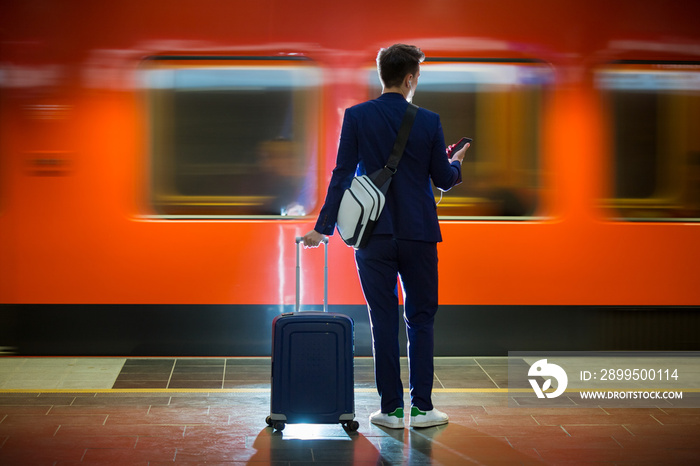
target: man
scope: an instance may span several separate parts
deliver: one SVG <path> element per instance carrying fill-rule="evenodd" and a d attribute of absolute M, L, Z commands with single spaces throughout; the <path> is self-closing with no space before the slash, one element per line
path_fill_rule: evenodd
<path fill-rule="evenodd" d="M 403 387 L 400 376 L 399 324 L 397 276 L 401 279 L 404 296 L 404 318 L 407 327 L 411 410 L 410 426 L 415 427 L 429 427 L 448 423 L 448 416 L 433 407 L 431 396 L 433 380 L 433 324 L 438 305 L 438 272 L 437 242 L 442 241 L 431 182 L 444 191 L 461 182 L 461 167 L 468 145 L 448 158 L 439 115 L 424 109 L 419 109 L 401 159 L 386 196 L 386 204 L 366 247 L 356 251 L 356 263 L 371 322 L 376 385 L 381 401 L 381 409 L 370 416 L 371 423 L 391 428 L 404 428 Z M 314 229 L 304 236 L 304 246 L 317 247 L 325 235 L 333 235 L 339 206 L 344 191 L 350 184 L 354 175 L 372 173 L 384 167 L 395 141 L 404 113 L 416 90 L 424 54 L 415 46 L 396 44 L 379 51 L 377 64 L 384 91 L 380 97 L 347 109 L 344 117 L 337 158 L 325 201 Z"/>

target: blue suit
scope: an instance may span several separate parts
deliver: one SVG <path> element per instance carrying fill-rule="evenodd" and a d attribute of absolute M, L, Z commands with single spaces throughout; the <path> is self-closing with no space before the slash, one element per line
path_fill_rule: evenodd
<path fill-rule="evenodd" d="M 396 238 L 420 241 L 438 242 L 442 241 L 430 179 L 439 188 L 446 190 L 461 182 L 461 167 L 459 162 L 449 163 L 445 153 L 445 143 L 439 115 L 421 108 L 418 112 L 396 174 L 393 176 L 385 207 L 374 230 L 374 234 L 389 234 Z M 315 227 L 316 231 L 328 235 L 333 234 L 337 217 L 338 208 L 344 192 L 350 185 L 354 175 L 372 173 L 384 167 L 392 148 L 408 103 L 399 93 L 386 93 L 378 98 L 347 109 L 345 113 L 336 163 L 328 190 L 327 196 Z"/>
<path fill-rule="evenodd" d="M 431 398 L 433 375 L 433 323 L 438 304 L 437 242 L 442 240 L 431 183 L 445 191 L 461 181 L 461 166 L 459 162 L 450 163 L 446 157 L 443 131 L 438 114 L 422 109 L 418 111 L 403 154 L 386 196 L 386 204 L 366 248 L 355 251 L 358 272 L 369 311 L 372 330 L 376 383 L 381 399 L 381 412 L 388 413 L 403 405 L 403 386 L 400 378 L 398 329 L 399 325 L 397 275 L 401 279 L 404 295 L 404 317 L 408 333 L 409 379 L 412 405 L 424 411 L 433 409 Z M 386 93 L 375 99 L 347 109 L 344 117 L 337 158 L 325 201 L 315 227 L 318 233 L 333 235 L 340 202 L 354 175 L 372 173 L 384 167 L 392 148 L 408 103 L 400 93 Z"/>

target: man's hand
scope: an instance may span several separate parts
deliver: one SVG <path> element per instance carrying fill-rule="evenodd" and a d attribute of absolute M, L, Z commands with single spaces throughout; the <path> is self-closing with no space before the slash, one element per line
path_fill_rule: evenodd
<path fill-rule="evenodd" d="M 452 155 L 450 162 L 451 163 L 455 161 L 459 161 L 461 165 L 465 156 L 467 149 L 470 147 L 470 143 L 467 143 L 464 147 Z"/>
<path fill-rule="evenodd" d="M 310 230 L 303 238 L 303 243 L 305 247 L 309 247 L 313 248 L 318 247 L 323 240 L 324 239 L 324 235 L 314 230 Z"/>

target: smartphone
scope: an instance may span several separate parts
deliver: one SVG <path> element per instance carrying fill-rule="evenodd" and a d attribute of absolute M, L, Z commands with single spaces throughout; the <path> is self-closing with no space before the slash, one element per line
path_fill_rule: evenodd
<path fill-rule="evenodd" d="M 473 138 L 463 137 L 458 142 L 454 148 L 453 147 L 452 153 L 456 152 L 464 147 L 467 143 L 471 143 Z"/>
<path fill-rule="evenodd" d="M 471 143 L 473 138 L 463 137 L 458 142 L 453 149 L 449 152 L 448 157 L 449 158 L 455 153 L 459 150 L 463 148 L 467 143 Z"/>

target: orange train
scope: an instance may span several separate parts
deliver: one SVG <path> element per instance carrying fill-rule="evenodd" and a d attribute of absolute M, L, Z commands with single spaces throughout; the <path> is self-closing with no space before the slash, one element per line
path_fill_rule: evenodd
<path fill-rule="evenodd" d="M 374 62 L 378 48 L 398 42 L 419 45 L 426 55 L 414 103 L 440 113 L 447 143 L 472 136 L 463 184 L 446 193 L 435 192 L 444 240 L 439 246 L 441 279 L 436 351 L 440 355 L 497 355 L 520 350 L 698 350 L 700 297 L 700 38 L 698 2 L 616 1 L 540 2 L 460 0 L 384 2 L 262 1 L 101 2 L 44 0 L 3 2 L 0 36 L 0 351 L 19 354 L 269 355 L 269 324 L 274 316 L 294 308 L 294 237 L 312 229 L 333 167 L 344 109 L 380 93 Z M 329 244 L 329 310 L 348 313 L 356 319 L 356 354 L 370 354 L 368 322 L 351 250 L 335 234 Z M 322 251 L 303 251 L 303 303 L 322 302 Z"/>

